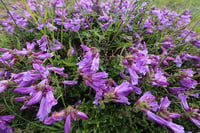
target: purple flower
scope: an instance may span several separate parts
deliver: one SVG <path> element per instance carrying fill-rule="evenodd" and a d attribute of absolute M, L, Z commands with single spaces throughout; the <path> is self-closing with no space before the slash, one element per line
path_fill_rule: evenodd
<path fill-rule="evenodd" d="M 84 113 L 80 111 L 75 109 L 71 106 L 68 106 L 66 109 L 62 110 L 59 112 L 54 112 L 51 117 L 47 118 L 46 118 L 44 123 L 48 125 L 52 124 L 57 121 L 65 120 L 65 124 L 64 129 L 65 133 L 69 133 L 71 126 L 71 117 L 73 121 L 76 121 L 76 116 L 80 117 L 82 119 L 88 119 L 88 116 Z"/>
<path fill-rule="evenodd" d="M 188 88 L 178 87 L 169 87 L 170 92 L 176 94 L 181 92 L 187 89 Z"/>
<path fill-rule="evenodd" d="M 68 56 L 76 53 L 75 52 L 75 51 L 73 47 L 71 46 L 67 53 Z"/>
<path fill-rule="evenodd" d="M 188 69 L 190 68 L 186 69 L 181 69 L 182 73 L 183 72 L 182 76 L 185 77 L 192 77 L 194 73 L 192 70 L 193 69 Z"/>
<path fill-rule="evenodd" d="M 11 77 L 11 81 L 13 81 L 19 85 L 17 86 L 21 86 L 24 87 L 29 85 L 34 81 L 39 80 L 41 79 L 41 75 L 39 74 L 34 74 L 37 72 L 33 70 L 29 70 L 29 71 L 16 74 L 13 74 L 12 72 Z"/>
<path fill-rule="evenodd" d="M 69 85 L 73 85 L 77 84 L 77 80 L 76 82 L 75 79 L 73 81 L 69 81 L 65 80 L 66 81 L 61 81 L 61 83 Z"/>
<path fill-rule="evenodd" d="M 155 96 L 152 95 L 150 91 L 148 91 L 144 93 L 143 96 L 133 105 L 137 107 L 138 106 L 140 108 L 145 108 L 150 109 L 154 111 L 156 111 L 158 109 L 159 105 L 158 106 L 157 102 L 154 101 L 155 97 Z"/>
<path fill-rule="evenodd" d="M 39 121 L 43 121 L 49 116 L 47 115 L 51 112 L 51 108 L 57 104 L 57 100 L 55 99 L 52 90 L 51 92 L 51 88 L 49 85 L 50 89 L 47 93 L 46 91 L 46 96 L 43 97 L 41 101 L 39 110 L 37 114 L 37 117 L 41 120 Z"/>
<path fill-rule="evenodd" d="M 173 61 L 175 62 L 177 67 L 181 67 L 182 63 L 183 64 L 181 59 L 179 55 L 175 57 L 177 58 Z"/>
<path fill-rule="evenodd" d="M 200 128 L 200 114 L 198 113 L 199 109 L 197 109 L 189 108 L 189 107 L 186 100 L 187 98 L 187 96 L 183 94 L 179 94 L 178 97 L 181 101 L 182 105 L 186 112 L 186 116 L 194 123 Z"/>
<path fill-rule="evenodd" d="M 164 75 L 164 71 L 160 68 L 158 68 L 154 77 L 151 82 L 152 85 L 157 85 L 165 87 L 168 85 L 170 84 L 168 82 L 167 84 L 167 79 Z"/>
<path fill-rule="evenodd" d="M 182 116 L 180 114 L 176 113 L 172 113 L 168 111 L 167 110 L 168 106 L 170 105 L 171 101 L 169 101 L 167 96 L 163 98 L 161 98 L 161 103 L 159 108 L 159 112 L 162 116 L 163 117 L 167 120 L 170 121 L 172 121 L 171 117 L 172 118 L 176 118 Z"/>
<path fill-rule="evenodd" d="M 198 47 L 200 47 L 200 40 L 194 39 L 193 40 L 193 45 L 194 45 Z"/>
<path fill-rule="evenodd" d="M 96 49 L 98 48 L 92 47 L 90 48 L 84 45 L 81 45 L 82 48 L 86 51 L 87 51 L 85 55 L 84 54 L 84 59 L 78 63 L 79 67 L 80 70 L 85 69 L 83 68 L 89 67 L 91 71 L 96 72 L 99 68 L 99 50 Z"/>
<path fill-rule="evenodd" d="M 176 124 L 170 121 L 168 121 L 157 115 L 146 109 L 142 109 L 142 110 L 149 118 L 158 123 L 162 125 L 164 125 L 170 128 L 176 133 L 185 133 L 184 128 L 183 126 L 179 125 Z"/>
<path fill-rule="evenodd" d="M 182 86 L 188 89 L 195 88 L 195 86 L 197 83 L 197 81 L 188 77 L 186 78 L 181 78 L 180 81 L 181 86 Z"/>
<path fill-rule="evenodd" d="M 11 127 L 5 122 L 9 122 L 16 116 L 8 115 L 6 116 L 0 116 L 0 127 L 1 133 L 8 133 L 6 132 L 12 133 L 12 127 Z"/>
<path fill-rule="evenodd" d="M 185 110 L 189 110 L 189 107 L 186 100 L 187 98 L 187 96 L 181 93 L 181 94 L 178 95 L 179 100 L 180 99 L 183 106 Z"/>
<path fill-rule="evenodd" d="M 51 43 L 48 36 L 42 36 L 40 40 L 37 41 L 37 42 L 39 45 L 41 50 L 43 51 L 47 51 L 48 49 L 48 47 L 51 51 L 55 51 L 61 49 L 63 47 L 61 43 L 55 39 L 54 38 L 54 43 Z"/>
<path fill-rule="evenodd" d="M 130 102 L 128 102 L 128 98 L 126 97 L 124 97 L 133 91 L 132 87 L 130 87 L 130 83 L 125 80 L 121 85 L 115 87 L 115 88 L 113 87 L 108 93 L 104 94 L 104 98 L 106 102 L 109 102 L 110 100 L 114 102 L 125 103 L 129 105 L 130 105 Z"/>
<path fill-rule="evenodd" d="M 68 77 L 69 76 L 62 71 L 64 71 L 64 67 L 60 68 L 56 67 L 48 67 L 48 70 L 53 71 L 54 71 L 58 74 L 64 77 Z"/>
<path fill-rule="evenodd" d="M 173 38 L 169 37 L 167 38 L 165 38 L 162 42 L 164 47 L 173 47 L 174 43 L 175 42 Z"/>
<path fill-rule="evenodd" d="M 69 133 L 71 126 L 71 116 L 69 114 L 66 119 L 64 129 L 65 133 Z"/>
<path fill-rule="evenodd" d="M 0 93 L 1 93 L 6 89 L 7 89 L 9 85 L 8 80 L 4 80 L 0 81 Z"/>
<path fill-rule="evenodd" d="M 96 71 L 99 69 L 99 53 L 98 51 L 93 59 L 91 66 L 91 70 Z"/>
<path fill-rule="evenodd" d="M 26 104 L 29 106 L 35 104 L 39 102 L 42 96 L 42 91 L 38 91 L 37 93 L 33 95 L 31 100 Z"/>
<path fill-rule="evenodd" d="M 34 92 L 35 86 L 31 86 L 29 87 L 22 87 L 24 88 L 20 87 L 16 87 L 14 90 L 14 91 L 22 94 L 26 94 Z"/>

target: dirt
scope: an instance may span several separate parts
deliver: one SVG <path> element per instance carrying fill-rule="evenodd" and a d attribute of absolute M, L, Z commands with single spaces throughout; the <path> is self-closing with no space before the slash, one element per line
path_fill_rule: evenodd
<path fill-rule="evenodd" d="M 10 7 L 8 6 L 13 5 L 14 5 L 21 0 L 0 0 L 0 20 L 5 19 L 7 18 L 8 14 L 5 7 L 3 6 L 2 2 L 4 2 L 6 6 Z"/>

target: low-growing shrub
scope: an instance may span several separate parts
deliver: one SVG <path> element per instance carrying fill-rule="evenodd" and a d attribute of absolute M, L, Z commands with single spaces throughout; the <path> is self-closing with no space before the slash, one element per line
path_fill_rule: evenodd
<path fill-rule="evenodd" d="M 200 59 L 200 36 L 194 30 L 200 20 L 195 23 L 191 23 L 191 11 L 186 11 L 179 13 L 172 11 L 167 8 L 159 9 L 152 5 L 151 0 L 111 0 L 107 1 L 93 0 L 81 0 L 74 3 L 66 2 L 62 0 L 23 0 L 18 5 L 14 5 L 9 8 L 9 18 L 5 20 L 0 20 L 0 25 L 5 37 L 0 43 L 1 47 L 0 49 L 1 53 L 0 62 L 1 69 L 0 74 L 1 78 L 0 85 L 0 110 L 1 114 L 0 119 L 0 128 L 1 132 L 51 132 L 98 132 L 105 133 L 110 132 L 115 133 L 138 132 L 172 132 L 181 133 L 189 131 L 198 132 L 200 127 L 199 101 Z"/>

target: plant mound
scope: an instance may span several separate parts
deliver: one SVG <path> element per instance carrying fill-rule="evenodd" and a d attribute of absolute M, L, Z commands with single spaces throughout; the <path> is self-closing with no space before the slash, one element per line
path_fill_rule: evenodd
<path fill-rule="evenodd" d="M 134 0 L 110 0 L 106 1 L 94 0 L 83 0 L 77 1 L 73 4 L 60 0 L 22 0 L 22 3 L 9 7 L 9 18 L 5 20 L 0 20 L 0 27 L 5 36 L 0 42 L 1 48 L 0 67 L 1 65 L 0 78 L 0 110 L 1 114 L 0 119 L 0 128 L 1 132 L 41 132 L 59 132 L 64 130 L 66 133 L 71 132 L 152 132 L 170 132 L 183 133 L 187 131 L 197 132 L 200 127 L 199 99 L 200 63 L 200 36 L 193 31 L 199 22 L 195 24 L 191 23 L 191 11 L 185 11 L 180 14 L 167 8 L 159 9 L 152 5 L 151 1 L 145 0 L 138 1 Z"/>

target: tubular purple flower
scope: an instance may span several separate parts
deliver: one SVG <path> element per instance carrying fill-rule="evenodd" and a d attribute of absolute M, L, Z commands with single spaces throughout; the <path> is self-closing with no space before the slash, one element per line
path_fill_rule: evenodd
<path fill-rule="evenodd" d="M 40 59 L 46 59 L 50 57 L 53 57 L 55 55 L 52 53 L 46 53 L 44 54 L 40 54 L 36 56 L 35 57 L 35 58 Z"/>
<path fill-rule="evenodd" d="M 1 60 L 6 61 L 7 61 L 13 58 L 14 56 L 14 54 L 10 54 L 10 52 L 5 52 L 7 53 L 2 54 L 0 58 Z"/>
<path fill-rule="evenodd" d="M 1 133 L 9 133 L 7 132 L 12 133 L 12 127 L 9 126 L 6 122 L 6 121 L 9 122 L 16 116 L 8 115 L 6 116 L 0 116 L 0 129 Z"/>
<path fill-rule="evenodd" d="M 120 97 L 119 100 L 114 99 L 113 101 L 116 102 L 121 103 L 125 103 L 129 105 L 132 103 L 130 103 L 128 98 L 124 96 L 125 97 Z"/>
<path fill-rule="evenodd" d="M 32 51 L 32 48 L 33 50 L 36 44 L 35 42 L 32 43 L 26 42 L 26 46 L 28 51 Z"/>
<path fill-rule="evenodd" d="M 181 116 L 180 114 L 176 113 L 169 113 L 169 117 L 172 118 L 177 118 Z"/>
<path fill-rule="evenodd" d="M 91 66 L 91 70 L 96 71 L 99 69 L 99 52 L 97 52 L 97 53 L 93 59 Z"/>
<path fill-rule="evenodd" d="M 195 87 L 197 83 L 197 81 L 188 77 L 186 78 L 181 78 L 180 82 L 181 86 L 182 86 L 188 89 L 195 88 Z"/>
<path fill-rule="evenodd" d="M 75 79 L 72 81 L 66 81 L 68 80 L 64 81 L 61 81 L 61 83 L 69 85 L 76 85 L 77 84 L 77 80 L 76 82 Z"/>
<path fill-rule="evenodd" d="M 77 111 L 76 115 L 82 119 L 88 119 L 88 116 L 84 113 L 80 111 Z"/>
<path fill-rule="evenodd" d="M 64 68 L 65 67 L 60 68 L 56 67 L 48 67 L 48 70 L 53 71 L 54 71 L 58 74 L 64 77 L 68 77 L 68 75 L 63 72 Z"/>
<path fill-rule="evenodd" d="M 175 94 L 178 93 L 179 93 L 187 89 L 188 88 L 178 87 L 169 87 L 170 92 Z"/>
<path fill-rule="evenodd" d="M 128 67 L 127 70 L 129 73 L 131 77 L 131 81 L 132 85 L 137 85 L 138 83 L 138 78 L 139 78 L 137 74 L 132 68 Z"/>
<path fill-rule="evenodd" d="M 161 103 L 159 109 L 162 110 L 167 110 L 168 106 L 170 105 L 171 101 L 169 101 L 167 96 L 163 98 L 161 98 Z"/>
<path fill-rule="evenodd" d="M 60 112 L 55 112 L 52 114 L 52 118 L 56 121 L 60 121 L 63 120 L 66 114 L 65 110 L 61 110 Z"/>
<path fill-rule="evenodd" d="M 2 93 L 6 88 L 7 90 L 8 84 L 8 80 L 4 80 L 0 81 L 0 93 Z"/>
<path fill-rule="evenodd" d="M 104 72 L 100 72 L 92 74 L 92 78 L 93 80 L 97 79 L 106 78 L 108 77 L 108 73 Z"/>
<path fill-rule="evenodd" d="M 34 63 L 32 64 L 34 69 L 38 71 L 40 73 L 42 77 L 47 78 L 49 76 L 49 72 L 48 69 L 39 64 Z"/>
<path fill-rule="evenodd" d="M 186 111 L 189 110 L 189 107 L 186 100 L 187 98 L 187 96 L 181 93 L 181 94 L 178 95 L 179 100 L 180 99 L 183 106 Z"/>
<path fill-rule="evenodd" d="M 125 79 L 122 84 L 116 87 L 115 86 L 114 93 L 116 93 L 120 96 L 125 96 L 132 92 L 134 90 L 130 87 L 129 82 L 128 83 Z"/>
<path fill-rule="evenodd" d="M 52 118 L 54 117 L 50 117 L 46 119 L 45 118 L 44 124 L 49 125 L 53 124 L 53 123 L 57 121 Z"/>
<path fill-rule="evenodd" d="M 57 103 L 57 101 L 54 97 L 52 91 L 49 91 L 45 94 L 47 95 L 43 97 L 41 101 L 39 110 L 37 114 L 37 117 L 41 120 L 39 121 L 44 121 L 44 118 L 45 120 L 48 116 L 48 115 L 51 111 L 52 106 L 55 106 Z"/>
<path fill-rule="evenodd" d="M 33 92 L 34 92 L 35 86 L 31 86 L 29 87 L 23 87 L 25 88 L 17 87 L 15 88 L 14 91 L 22 94 L 27 94 Z"/>
<path fill-rule="evenodd" d="M 85 45 L 81 45 L 81 48 L 85 51 L 90 51 L 92 49 L 90 48 Z"/>
<path fill-rule="evenodd" d="M 15 119 L 15 116 L 13 115 L 7 115 L 5 116 L 0 116 L 0 119 L 6 121 L 10 122 L 14 117 Z"/>
<path fill-rule="evenodd" d="M 18 102 L 25 101 L 28 97 L 29 96 L 24 96 L 22 97 L 17 97 L 12 100 L 16 101 L 20 101 Z"/>
<path fill-rule="evenodd" d="M 194 39 L 193 40 L 193 45 L 197 46 L 195 47 L 200 47 L 200 40 Z"/>
<path fill-rule="evenodd" d="M 31 100 L 26 104 L 29 106 L 30 106 L 38 102 L 39 102 L 40 98 L 41 100 L 42 95 L 42 91 L 39 91 L 35 94 L 34 95 Z"/>
<path fill-rule="evenodd" d="M 167 84 L 167 79 L 164 75 L 163 77 L 164 73 L 164 71 L 160 68 L 158 68 L 156 72 L 155 76 L 152 80 L 151 83 L 153 85 L 157 85 L 165 87 L 168 87 L 166 86 L 170 84 L 168 82 Z"/>
<path fill-rule="evenodd" d="M 167 126 L 172 129 L 175 133 L 185 133 L 184 128 L 183 126 L 176 124 L 172 122 L 169 122 Z"/>
<path fill-rule="evenodd" d="M 71 126 L 71 118 L 69 114 L 66 118 L 64 129 L 65 133 L 69 133 Z"/>
<path fill-rule="evenodd" d="M 173 61 L 175 62 L 177 67 L 181 67 L 182 63 L 183 64 L 181 59 L 179 55 L 175 57 L 177 58 Z"/>
<path fill-rule="evenodd" d="M 197 93 L 193 94 L 188 95 L 191 96 L 192 96 L 196 98 L 199 98 L 199 94 Z"/>
<path fill-rule="evenodd" d="M 200 128 L 200 119 L 198 120 L 197 118 L 191 117 L 190 116 L 190 120 L 194 123 Z"/>
<path fill-rule="evenodd" d="M 160 124 L 167 126 L 172 129 L 175 133 L 186 133 L 184 131 L 184 127 L 180 125 L 178 125 L 172 122 L 168 121 L 167 121 L 159 116 L 156 115 L 150 111 L 145 109 L 142 109 L 143 112 L 151 119 Z"/>
<path fill-rule="evenodd" d="M 149 109 L 154 110 L 152 111 L 156 111 L 158 109 L 159 105 L 158 106 L 157 102 L 154 101 L 155 97 L 155 96 L 152 95 L 150 91 L 146 91 L 148 92 L 145 92 L 141 98 L 133 105 L 135 106 L 139 106 L 137 105 L 142 106 L 141 108 L 144 108 L 143 106 L 145 105 L 145 108 Z"/>

